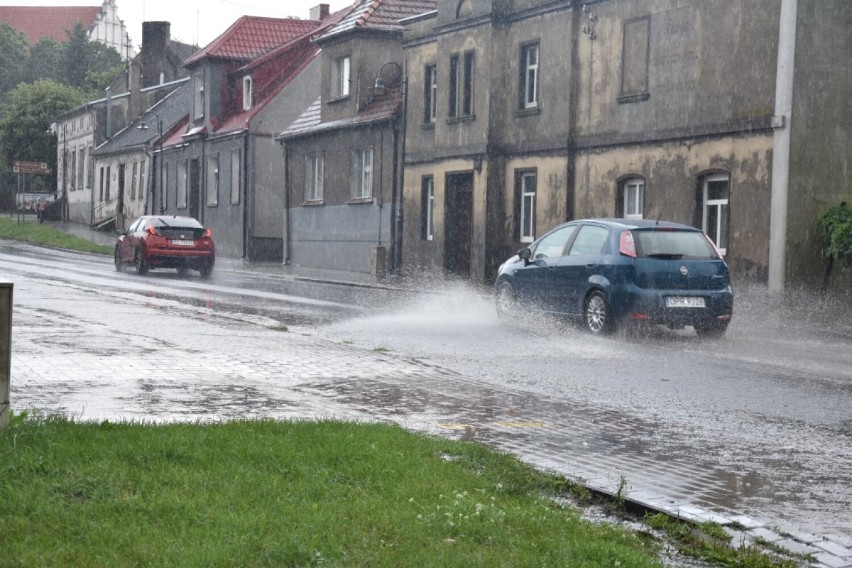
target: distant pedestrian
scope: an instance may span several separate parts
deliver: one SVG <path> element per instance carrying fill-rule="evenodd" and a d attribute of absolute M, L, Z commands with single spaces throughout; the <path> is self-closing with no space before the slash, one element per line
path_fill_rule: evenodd
<path fill-rule="evenodd" d="M 37 202 L 36 207 L 38 223 L 43 223 L 45 219 L 46 209 L 47 207 L 46 202 L 43 198 L 39 198 Z"/>

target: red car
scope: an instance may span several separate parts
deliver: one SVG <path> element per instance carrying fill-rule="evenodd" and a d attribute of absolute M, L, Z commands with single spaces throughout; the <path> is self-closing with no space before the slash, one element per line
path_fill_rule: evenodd
<path fill-rule="evenodd" d="M 115 248 L 114 257 L 116 270 L 121 271 L 123 266 L 132 264 L 140 275 L 147 273 L 148 269 L 175 268 L 181 275 L 189 269 L 198 270 L 202 278 L 210 277 L 215 261 L 215 248 L 210 229 L 206 228 L 195 219 L 190 217 L 159 215 L 138 217 L 125 232 L 120 233 Z"/>

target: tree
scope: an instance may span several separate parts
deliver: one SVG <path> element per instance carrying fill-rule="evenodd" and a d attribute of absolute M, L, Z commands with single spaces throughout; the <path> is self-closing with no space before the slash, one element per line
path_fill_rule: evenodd
<path fill-rule="evenodd" d="M 46 132 L 51 123 L 61 114 L 82 104 L 85 100 L 79 90 L 48 80 L 40 80 L 31 84 L 22 83 L 8 94 L 0 112 L 0 159 L 8 164 L 16 160 L 47 162 L 55 171 L 56 161 L 56 139 Z"/>
<path fill-rule="evenodd" d="M 122 62 L 120 54 L 114 49 L 99 43 L 89 41 L 88 33 L 83 25 L 78 22 L 72 30 L 68 31 L 68 41 L 62 44 L 62 54 L 60 58 L 61 68 L 63 72 L 61 82 L 77 88 L 89 90 L 91 95 L 100 95 L 103 90 L 121 69 Z M 111 73 L 108 81 L 104 78 Z"/>
<path fill-rule="evenodd" d="M 4 22 L 0 22 L 0 95 L 7 93 L 16 87 L 23 79 L 28 46 L 25 36 Z"/>
<path fill-rule="evenodd" d="M 30 47 L 29 55 L 27 59 L 26 72 L 26 82 L 33 82 L 40 79 L 50 79 L 59 82 L 63 80 L 63 74 L 60 68 L 60 62 L 63 52 L 63 46 L 49 37 L 44 37 L 37 43 Z"/>

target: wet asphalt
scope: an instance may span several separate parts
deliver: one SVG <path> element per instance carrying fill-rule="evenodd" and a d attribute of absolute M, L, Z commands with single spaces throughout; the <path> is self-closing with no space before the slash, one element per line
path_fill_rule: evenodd
<path fill-rule="evenodd" d="M 737 494 L 745 489 L 734 475 L 685 462 L 662 461 L 635 445 L 645 432 L 652 439 L 656 425 L 607 408 L 490 386 L 438 365 L 328 340 L 313 334 L 283 331 L 271 320 L 233 316 L 154 294 L 141 301 L 115 289 L 99 293 L 73 287 L 46 286 L 37 279 L 15 278 L 14 346 L 12 361 L 12 407 L 58 412 L 85 420 L 192 421 L 240 419 L 254 417 L 388 421 L 425 433 L 475 440 L 512 453 L 538 467 L 560 473 L 606 495 L 624 491 L 633 504 L 688 520 L 719 522 L 732 534 L 736 546 L 766 541 L 794 553 L 811 555 L 817 566 L 852 567 L 852 535 L 817 535 L 802 533 L 783 519 L 762 519 L 758 511 L 737 511 Z M 340 286 L 372 287 L 382 285 L 368 277 L 288 269 L 277 276 Z M 168 336 L 135 333 L 134 329 L 169 329 Z M 234 271 L 247 269 L 237 261 L 217 268 Z M 86 228 L 65 227 L 70 232 L 88 235 Z M 109 245 L 114 236 L 91 235 Z M 275 275 L 277 267 L 262 272 Z"/>

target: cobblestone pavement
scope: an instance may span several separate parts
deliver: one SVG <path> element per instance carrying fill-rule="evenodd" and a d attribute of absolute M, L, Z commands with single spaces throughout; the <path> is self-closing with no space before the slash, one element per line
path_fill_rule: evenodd
<path fill-rule="evenodd" d="M 630 501 L 686 519 L 718 521 L 733 535 L 735 545 L 769 542 L 796 553 L 812 555 L 815 565 L 836 568 L 852 566 L 852 536 L 831 540 L 767 522 L 729 509 L 730 478 L 687 463 L 660 462 L 633 445 L 638 433 L 653 434 L 655 423 L 631 418 L 608 409 L 489 387 L 435 365 L 327 340 L 297 331 L 276 331 L 273 320 L 243 315 L 228 315 L 151 296 L 142 300 L 136 295 L 115 291 L 98 292 L 65 284 L 51 285 L 24 278 L 16 279 L 12 369 L 12 408 L 37 408 L 86 420 L 195 421 L 253 418 L 373 420 L 394 422 L 412 430 L 479 441 L 516 454 L 527 462 L 584 482 L 589 488 L 614 495 L 623 482 Z"/>

